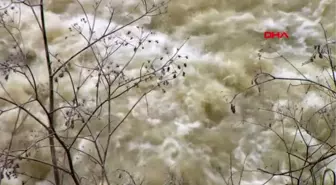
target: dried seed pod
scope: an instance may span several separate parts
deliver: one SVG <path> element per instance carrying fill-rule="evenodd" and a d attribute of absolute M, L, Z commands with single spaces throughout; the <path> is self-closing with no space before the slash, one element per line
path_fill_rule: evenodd
<path fill-rule="evenodd" d="M 236 111 L 235 106 L 236 105 L 231 104 L 231 110 L 234 115 Z"/>

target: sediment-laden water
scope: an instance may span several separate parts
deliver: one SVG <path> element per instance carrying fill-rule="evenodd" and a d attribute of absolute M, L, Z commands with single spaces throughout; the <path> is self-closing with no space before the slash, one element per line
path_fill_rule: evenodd
<path fill-rule="evenodd" d="M 323 42 L 324 37 L 319 22 L 322 22 L 330 37 L 335 37 L 336 0 L 242 0 L 238 1 L 226 0 L 172 0 L 168 7 L 168 13 L 155 17 L 146 17 L 117 33 L 122 36 L 128 32 L 139 36 L 140 32 L 137 25 L 157 33 L 149 37 L 159 43 L 146 43 L 144 49 L 134 58 L 131 67 L 127 71 L 131 76 L 139 70 L 143 61 L 162 56 L 166 60 L 165 50 L 172 52 L 188 39 L 180 51 L 181 61 L 187 63 L 186 76 L 174 81 L 170 87 L 165 89 L 166 93 L 159 89 L 146 96 L 146 101 L 141 101 L 113 136 L 107 164 L 112 176 L 114 170 L 120 168 L 127 170 L 136 176 L 145 178 L 145 184 L 156 185 L 167 183 L 168 172 L 172 171 L 188 185 L 214 185 L 225 184 L 218 169 L 220 168 L 223 176 L 229 177 L 231 167 L 235 173 L 245 168 L 241 184 L 248 185 L 256 185 L 264 182 L 270 177 L 264 174 L 250 171 L 258 168 L 279 169 L 288 167 L 287 154 L 279 138 L 270 130 L 255 124 L 243 123 L 243 119 L 262 125 L 270 123 L 274 124 L 274 131 L 284 129 L 274 122 L 274 115 L 269 112 L 257 110 L 261 108 L 277 107 L 277 103 L 286 105 L 286 99 L 291 103 L 306 106 L 308 115 L 311 107 L 324 105 L 322 98 L 314 93 L 309 93 L 304 97 L 304 89 L 287 92 L 287 85 L 283 83 L 276 83 L 264 86 L 261 94 L 255 91 L 239 97 L 235 103 L 237 113 L 233 115 L 228 101 L 237 93 L 250 86 L 254 75 L 261 70 L 288 77 L 296 75 L 290 65 L 280 58 L 258 60 L 257 51 L 266 45 L 271 45 L 296 65 L 307 75 L 314 79 L 322 64 L 300 66 L 312 55 L 314 45 Z M 69 0 L 48 0 L 45 11 L 50 51 L 63 61 L 85 46 L 85 41 L 79 36 L 71 36 L 70 26 L 75 23 L 83 24 L 84 13 L 76 1 Z M 47 96 L 46 85 L 48 81 L 42 35 L 30 8 L 17 4 L 13 10 L 9 9 L 9 14 L 19 10 L 21 15 L 13 15 L 20 19 L 20 32 L 22 36 L 23 48 L 31 55 L 30 65 L 36 75 L 40 88 L 42 98 Z M 139 0 L 113 0 L 111 5 L 117 9 L 112 25 L 121 25 L 140 15 L 141 11 L 133 11 Z M 24 102 L 34 93 L 29 89 L 29 85 L 21 75 L 12 74 L 4 84 L 9 94 L 19 102 Z M 137 100 L 143 91 L 131 91 L 112 102 L 112 119 L 120 120 Z M 83 0 L 81 5 L 88 10 L 90 21 L 96 16 L 95 25 L 96 33 L 103 33 L 105 27 L 108 23 L 109 14 L 104 0 L 96 15 L 90 13 L 94 0 Z M 41 129 L 32 119 L 27 119 L 12 147 L 18 148 L 25 142 L 35 141 Z M 14 111 L 0 116 L 0 146 L 4 146 L 10 141 L 12 128 L 17 112 Z M 6 60 L 12 51 L 13 40 L 4 27 L 0 27 L 0 60 Z M 81 175 L 90 175 L 92 166 L 86 157 L 75 159 L 75 167 Z M 44 178 L 51 178 L 52 171 L 43 167 L 25 164 L 26 171 Z M 321 138 L 329 128 L 318 121 L 305 136 Z M 265 40 L 263 34 L 266 30 L 287 31 L 290 39 L 281 39 Z M 67 98 L 71 97 L 72 87 L 68 79 L 58 82 L 56 89 Z M 130 50 L 126 48 L 118 51 L 112 59 L 123 65 L 131 56 Z M 96 96 L 94 77 L 82 90 L 82 95 L 88 98 Z M 73 63 L 90 65 L 95 56 L 88 52 L 83 56 L 75 58 Z M 284 138 L 292 138 L 296 128 L 291 123 L 285 123 Z M 101 128 L 104 120 L 92 120 L 92 130 Z M 78 144 L 78 148 L 84 147 L 88 152 L 91 146 L 84 140 Z M 45 150 L 31 154 L 43 159 L 48 159 L 44 155 Z M 283 178 L 276 179 L 269 184 L 285 184 Z M 80 77 L 79 70 L 72 71 L 77 81 Z M 298 139 L 295 145 L 298 150 L 302 149 L 302 144 Z M 57 116 L 57 121 L 61 126 L 64 119 Z M 0 109 L 5 109 L 7 104 L 0 102 Z M 239 173 L 234 176 L 234 180 L 238 185 Z M 335 145 L 335 136 L 327 142 Z M 38 113 L 42 111 L 33 107 L 32 111 Z M 7 96 L 2 88 L 0 96 Z M 87 26 L 82 33 L 89 34 Z M 102 115 L 107 115 L 107 109 L 103 109 Z M 335 163 L 330 163 L 330 167 L 335 169 Z M 39 184 L 49 184 L 46 180 Z M 66 184 L 72 184 L 70 178 Z M 270 57 L 275 55 L 268 51 Z M 4 5 L 9 2 L 3 0 Z M 18 30 L 13 30 L 17 35 Z"/>

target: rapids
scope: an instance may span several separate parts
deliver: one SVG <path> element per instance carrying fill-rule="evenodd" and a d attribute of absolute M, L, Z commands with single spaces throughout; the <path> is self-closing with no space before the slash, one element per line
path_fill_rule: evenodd
<path fill-rule="evenodd" d="M 266 45 L 271 45 L 296 65 L 300 66 L 303 73 L 313 78 L 319 71 L 315 65 L 306 65 L 301 67 L 301 63 L 309 59 L 314 44 L 323 42 L 323 34 L 319 22 L 323 23 L 330 37 L 336 37 L 336 0 L 172 0 L 168 7 L 168 12 L 160 16 L 147 17 L 117 33 L 122 37 L 128 31 L 139 33 L 137 25 L 143 25 L 146 30 L 152 30 L 157 33 L 150 38 L 158 41 L 160 47 L 147 43 L 145 49 L 139 52 L 130 68 L 127 72 L 132 76 L 141 66 L 141 62 L 150 58 L 163 56 L 166 48 L 172 52 L 186 40 L 180 52 L 188 66 L 185 78 L 174 81 L 164 94 L 161 90 L 154 91 L 146 97 L 146 101 L 141 101 L 128 118 L 113 136 L 108 162 L 109 172 L 113 176 L 113 170 L 120 168 L 127 170 L 138 178 L 144 178 L 146 185 L 162 185 L 166 182 L 170 171 L 189 185 L 216 185 L 225 184 L 218 170 L 226 177 L 230 177 L 230 167 L 235 173 L 234 180 L 238 185 L 239 171 L 245 166 L 241 185 L 258 185 L 266 181 L 270 176 L 252 170 L 259 168 L 285 168 L 288 164 L 285 151 L 278 137 L 269 130 L 254 124 L 242 123 L 242 119 L 262 124 L 274 118 L 273 114 L 256 110 L 260 107 L 268 107 L 285 105 L 289 102 L 300 102 L 306 107 L 313 107 L 323 105 L 323 99 L 312 92 L 302 99 L 303 89 L 288 93 L 286 84 L 276 83 L 263 87 L 262 96 L 255 91 L 238 98 L 236 104 L 237 114 L 232 113 L 228 102 L 233 96 L 251 85 L 251 80 L 259 69 L 276 74 L 290 76 L 297 76 L 289 65 L 280 59 L 258 59 L 257 53 L 260 48 Z M 66 59 L 87 44 L 80 36 L 71 36 L 70 25 L 76 23 L 82 24 L 83 11 L 75 0 L 47 0 L 46 5 L 46 22 L 51 53 L 58 53 L 59 58 Z M 42 89 L 42 97 L 46 96 L 45 85 L 48 79 L 44 58 L 43 39 L 31 9 L 21 5 L 16 7 L 13 12 L 20 8 L 20 30 L 25 49 L 31 53 L 31 66 Z M 141 10 L 133 11 L 139 0 L 113 0 L 111 5 L 117 9 L 112 25 L 118 26 L 142 14 Z M 15 74 L 9 77 L 6 87 L 13 98 L 20 102 L 27 100 L 32 93 L 29 89 L 29 84 L 20 76 Z M 124 116 L 141 94 L 140 90 L 131 92 L 115 100 L 112 105 L 113 119 L 118 120 Z M 16 111 L 0 116 L 0 148 L 10 140 L 11 130 L 16 117 Z M 102 33 L 108 22 L 107 0 L 104 0 L 96 16 L 95 27 L 96 33 Z M 0 26 L 0 60 L 6 60 L 10 52 L 11 36 Z M 15 142 L 19 144 L 22 140 L 33 141 L 35 136 L 26 136 L 38 132 L 41 128 L 28 119 L 25 127 Z M 83 176 L 90 174 L 90 168 L 94 169 L 93 165 L 86 165 L 90 160 L 76 153 L 75 166 Z M 288 31 L 289 39 L 275 40 L 265 40 L 262 33 L 267 30 Z M 39 166 L 25 165 L 27 171 L 49 179 L 52 172 Z M 63 80 L 56 86 L 68 99 L 72 91 L 69 80 Z M 327 126 L 321 124 L 311 129 L 311 133 L 305 133 L 307 137 L 322 137 Z M 113 56 L 122 64 L 132 55 L 128 49 L 122 49 Z M 84 88 L 83 96 L 95 96 L 94 78 Z M 89 52 L 83 57 L 76 57 L 73 62 L 89 64 L 93 57 Z M 290 124 L 286 124 L 285 138 L 293 137 L 296 128 Z M 289 183 L 284 178 L 274 178 L 269 184 L 275 185 Z M 90 144 L 84 140 L 78 143 L 78 147 L 90 152 Z M 81 0 L 83 7 L 89 10 L 94 2 L 93 0 Z M 93 129 L 101 127 L 100 120 L 94 120 Z M 295 146 L 302 149 L 302 143 L 297 139 Z M 35 183 L 41 185 L 49 184 L 46 180 Z M 38 155 L 42 159 L 47 159 L 41 151 Z M 336 169 L 336 163 L 330 163 L 329 167 Z M 89 34 L 89 30 L 85 27 L 82 34 Z M 3 183 L 16 184 L 16 181 L 3 181 Z M 281 127 L 275 124 L 274 129 L 281 131 Z M 335 132 L 334 136 L 330 143 L 335 145 Z M 269 56 L 274 56 L 273 51 L 267 51 Z M 89 14 L 89 19 L 93 21 L 94 15 Z M 9 1 L 2 0 L 3 7 Z M 57 122 L 63 122 L 63 118 L 57 118 Z M 0 110 L 6 106 L 0 103 Z M 2 89 L 0 96 L 5 95 Z M 71 178 L 67 183 L 72 184 Z M 107 108 L 102 113 L 106 114 Z"/>

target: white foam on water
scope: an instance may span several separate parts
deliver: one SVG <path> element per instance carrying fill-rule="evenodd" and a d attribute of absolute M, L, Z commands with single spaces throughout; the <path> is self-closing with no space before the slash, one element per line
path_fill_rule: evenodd
<path fill-rule="evenodd" d="M 289 23 L 287 18 L 289 15 L 285 16 L 287 15 L 285 13 L 284 17 L 280 18 L 275 18 L 269 17 L 269 16 L 262 19 L 257 26 L 257 30 L 260 32 L 271 31 L 286 31 L 287 29 L 287 25 L 288 27 L 290 23 Z"/>
<path fill-rule="evenodd" d="M 317 9 L 313 12 L 313 16 L 316 17 L 320 17 L 324 10 L 326 6 L 329 6 L 332 2 L 333 4 L 333 0 L 321 0 L 319 4 L 318 8 L 315 8 Z"/>
<path fill-rule="evenodd" d="M 229 17 L 224 19 L 222 23 L 221 21 L 219 22 L 217 23 L 221 25 L 224 23 L 238 22 L 243 21 L 252 21 L 256 20 L 255 16 L 251 13 L 244 13 L 242 14 L 233 16 L 229 16 Z"/>
<path fill-rule="evenodd" d="M 181 138 L 190 134 L 193 130 L 202 126 L 202 121 L 190 121 L 187 116 L 187 111 L 184 111 L 179 102 L 174 102 L 173 92 L 168 92 L 166 96 L 153 96 L 149 97 L 150 107 L 154 110 L 154 116 L 144 119 L 147 114 L 146 106 L 144 102 L 140 102 L 140 107 L 132 112 L 133 118 L 144 120 L 144 123 L 138 123 L 151 125 L 149 126 L 166 128 L 175 131 L 170 137 L 165 138 L 162 144 L 157 146 L 145 141 L 132 141 L 127 143 L 130 150 L 150 151 L 156 154 L 161 158 L 169 165 L 176 165 L 180 157 L 172 157 L 176 153 L 185 151 L 191 155 L 204 159 L 205 163 L 210 160 L 211 156 L 205 155 L 205 151 L 212 149 L 193 146 L 191 146 Z M 313 28 L 319 20 L 318 17 L 326 4 L 332 2 L 327 0 L 323 0 L 313 14 L 316 18 L 316 20 L 305 19 L 291 13 L 282 13 L 283 18 L 265 18 L 255 27 L 255 31 L 261 32 L 273 29 L 282 31 L 292 24 L 301 24 L 291 36 L 295 37 L 299 43 L 304 43 L 306 37 L 315 37 L 319 35 L 317 31 Z M 58 36 L 55 40 L 50 43 L 51 51 L 66 51 L 65 53 L 70 54 L 81 49 L 86 45 L 85 40 L 79 38 L 81 36 L 69 37 L 66 42 L 63 38 L 70 33 L 67 28 L 75 22 L 79 22 L 83 15 L 60 16 L 56 14 L 48 13 L 47 18 L 50 23 L 47 29 L 54 30 L 60 30 L 64 32 Z M 225 67 L 240 66 L 235 59 L 227 59 L 223 53 L 205 53 L 200 46 L 205 37 L 191 37 L 196 46 L 189 44 L 185 45 L 180 51 L 183 55 L 188 55 L 189 60 L 184 61 L 191 64 L 214 65 L 218 67 Z M 239 144 L 234 151 L 236 158 L 241 160 L 248 155 L 250 160 L 247 164 L 252 168 L 252 163 L 257 164 L 261 162 L 263 156 L 259 153 L 265 152 L 272 145 L 271 139 L 267 140 L 268 135 L 264 133 L 255 138 L 243 138 L 239 140 Z M 140 50 L 137 54 L 136 62 L 141 62 L 146 59 L 163 56 L 164 48 L 168 46 L 170 53 L 174 53 L 183 40 L 174 40 L 171 35 L 158 32 L 154 35 L 150 36 L 150 40 L 156 40 L 160 43 L 159 45 L 145 43 L 145 50 Z M 240 15 L 228 17 L 211 24 L 218 25 L 225 23 L 244 21 L 251 21 L 257 19 L 252 13 L 245 13 Z M 121 38 L 128 39 L 127 34 L 129 30 L 134 37 L 140 37 L 137 27 L 132 25 L 114 35 L 120 38 L 114 38 L 108 42 L 113 43 Z M 122 47 L 113 57 L 116 61 L 121 62 L 125 61 L 132 56 L 132 47 Z M 97 37 L 103 33 L 108 23 L 106 19 L 100 18 L 96 18 L 96 30 Z M 279 48 L 285 52 L 292 52 L 305 54 L 305 46 L 299 48 L 295 48 L 289 45 L 283 45 Z M 282 69 L 278 69 L 278 76 L 295 77 L 301 77 L 295 73 Z M 88 93 L 94 88 L 97 78 L 93 77 L 88 83 L 83 90 Z M 125 108 L 131 108 L 137 100 L 134 96 L 124 100 L 129 103 L 124 105 L 120 105 L 121 109 Z M 263 184 L 265 180 L 260 180 L 260 177 L 255 176 L 251 182 L 244 181 L 243 184 L 248 185 Z M 219 177 L 213 174 L 209 169 L 205 168 L 204 172 L 212 181 L 219 182 Z M 255 146 L 250 154 L 245 154 L 242 146 L 247 142 Z M 199 76 L 204 75 L 204 79 L 208 74 L 201 74 L 197 67 L 191 66 L 190 71 L 191 75 Z M 316 105 L 320 100 L 316 95 L 310 94 L 307 99 L 312 100 L 308 106 Z M 35 20 L 29 15 L 29 9 L 24 9 L 24 22 L 30 23 Z M 193 102 L 196 101 L 190 94 L 195 93 L 196 89 L 190 89 L 186 94 L 185 101 Z M 32 37 L 27 42 L 29 46 L 38 46 L 37 38 Z M 118 141 L 125 133 L 120 132 L 116 136 L 116 148 L 122 144 Z M 37 32 L 37 29 L 29 28 L 24 31 L 30 34 Z M 114 114 L 121 119 L 126 113 L 118 111 Z M 128 6 L 133 5 L 135 1 L 124 1 L 124 6 Z M 139 156 L 141 165 L 146 163 L 145 156 Z M 88 145 L 83 139 L 78 146 L 81 147 Z M 88 37 L 89 31 L 86 27 L 82 33 Z M 258 132 L 258 128 L 252 127 L 247 131 Z M 309 14 L 311 10 L 306 8 L 302 10 L 305 14 Z M 116 22 L 112 22 L 111 27 L 121 27 Z M 189 109 L 195 109 L 194 104 L 187 104 Z M 15 75 L 14 80 L 17 81 L 23 80 Z M 136 75 L 137 69 L 128 71 Z M 136 45 L 136 39 L 128 41 Z M 89 15 L 90 23 L 93 19 L 93 15 Z M 87 0 L 83 3 L 90 4 L 91 0 Z M 210 83 L 205 81 L 195 82 L 196 83 Z M 166 127 L 163 127 L 163 124 L 172 124 Z M 294 17 L 293 23 L 289 20 Z M 43 73 L 42 67 L 38 69 Z M 209 74 L 214 73 L 209 70 Z M 122 0 L 117 2 L 121 4 Z M 76 163 L 81 160 L 75 160 Z"/>
<path fill-rule="evenodd" d="M 167 137 L 164 141 L 162 145 L 158 147 L 159 151 L 159 155 L 165 162 L 168 166 L 173 166 L 176 164 L 176 160 L 172 158 L 173 154 L 182 150 L 183 149 L 181 143 L 180 145 L 179 141 L 174 138 L 170 137 Z"/>
<path fill-rule="evenodd" d="M 177 120 L 173 123 L 177 126 L 177 135 L 180 136 L 186 135 L 191 131 L 196 128 L 198 128 L 202 125 L 201 124 L 200 122 L 188 123 L 187 123 L 183 120 Z"/>

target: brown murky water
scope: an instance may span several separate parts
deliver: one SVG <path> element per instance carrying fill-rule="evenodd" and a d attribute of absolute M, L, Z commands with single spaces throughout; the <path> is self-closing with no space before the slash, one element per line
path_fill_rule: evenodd
<path fill-rule="evenodd" d="M 171 47 L 181 44 L 187 37 L 191 37 L 181 52 L 189 57 L 187 61 L 189 67 L 185 78 L 177 82 L 164 94 L 160 91 L 153 92 L 147 98 L 149 104 L 148 109 L 145 101 L 141 102 L 123 125 L 119 128 L 114 137 L 108 160 L 111 176 L 116 168 L 126 169 L 140 177 L 144 177 L 146 184 L 153 185 L 163 184 L 167 181 L 168 171 L 173 171 L 189 185 L 214 185 L 225 184 L 216 169 L 221 168 L 223 176 L 228 176 L 230 167 L 230 155 L 233 169 L 240 171 L 246 158 L 245 170 L 254 170 L 259 167 L 272 166 L 276 168 L 286 167 L 286 153 L 280 141 L 271 131 L 255 125 L 241 122 L 242 118 L 262 124 L 267 123 L 274 115 L 254 109 L 260 107 L 269 107 L 281 100 L 288 99 L 293 102 L 303 102 L 312 106 L 321 102 L 312 94 L 308 101 L 300 99 L 303 91 L 286 92 L 287 85 L 277 83 L 264 89 L 262 97 L 255 90 L 237 101 L 237 114 L 232 114 L 227 100 L 234 94 L 249 86 L 254 75 L 261 68 L 265 71 L 284 74 L 291 69 L 283 60 L 258 59 L 257 52 L 262 45 L 269 44 L 277 48 L 289 58 L 294 64 L 299 65 L 309 57 L 310 48 L 317 42 L 322 42 L 323 34 L 318 22 L 322 21 L 331 37 L 335 37 L 336 0 L 243 0 L 239 1 L 227 0 L 173 0 L 168 9 L 168 13 L 158 17 L 147 18 L 141 21 L 146 27 L 158 31 L 156 37 L 163 46 Z M 71 0 L 48 0 L 46 15 L 51 52 L 58 53 L 61 57 L 66 58 L 86 44 L 78 37 L 63 39 L 70 34 L 68 28 L 71 23 L 79 22 L 83 15 L 81 8 Z M 38 75 L 38 84 L 47 84 L 47 76 L 44 65 L 40 65 L 44 56 L 42 38 L 30 9 L 22 7 L 22 33 L 26 48 L 32 52 L 32 67 Z M 22 77 L 13 75 L 6 86 L 13 97 L 19 101 L 25 101 L 33 92 L 28 90 L 29 84 L 23 81 Z M 139 92 L 131 92 L 112 103 L 114 119 L 118 120 L 124 115 L 139 95 Z M 15 121 L 15 112 L 0 116 L 1 139 L 0 146 L 9 141 L 11 129 L 9 125 Z M 245 172 L 241 184 L 246 185 L 258 185 L 269 177 L 259 173 Z M 265 40 L 262 33 L 267 30 L 288 31 L 290 38 L 286 40 Z M 118 7 L 118 12 L 131 12 L 138 1 L 134 0 L 120 1 L 113 1 L 113 6 Z M 90 168 L 95 167 L 85 158 L 79 158 L 75 166 L 82 175 L 90 174 Z M 6 58 L 7 46 L 11 38 L 1 29 L 0 44 L 1 58 Z M 98 10 L 96 25 L 98 31 L 107 22 L 108 14 L 105 9 Z M 150 47 L 135 60 L 159 56 L 162 50 Z M 72 90 L 67 80 L 59 82 L 59 91 L 69 98 Z M 27 120 L 27 125 L 22 131 L 21 137 L 32 131 L 38 132 L 40 128 L 31 120 Z M 319 129 L 311 128 L 313 137 L 322 137 L 328 126 L 322 124 L 316 125 Z M 33 174 L 41 174 L 42 178 L 47 170 L 27 164 L 25 168 Z M 291 138 L 295 129 L 289 122 L 283 137 Z M 303 66 L 302 72 L 309 74 L 316 72 L 316 66 Z M 130 18 L 116 14 L 115 23 L 121 24 Z M 86 88 L 87 96 L 94 96 L 94 86 L 88 84 Z M 103 124 L 103 120 L 94 120 L 92 124 L 93 129 L 98 129 Z M 84 8 L 90 9 L 92 4 L 91 0 L 82 1 Z M 116 56 L 122 61 L 130 54 L 122 52 Z M 83 145 L 88 152 L 91 146 L 84 141 L 78 145 Z M 281 184 L 283 179 L 276 179 L 272 184 Z M 47 158 L 42 151 L 37 154 L 41 158 Z M 297 141 L 297 148 L 302 150 L 302 143 Z M 274 130 L 283 129 L 275 123 Z M 134 26 L 126 29 L 135 31 Z M 79 57 L 74 62 L 84 59 Z M 5 95 L 1 89 L 0 96 Z M 130 14 L 135 16 L 141 12 Z M 86 59 L 91 57 L 89 53 Z M 60 118 L 59 122 L 65 121 Z"/>

